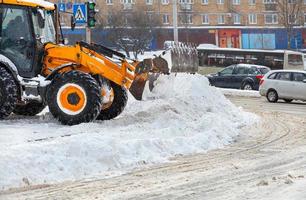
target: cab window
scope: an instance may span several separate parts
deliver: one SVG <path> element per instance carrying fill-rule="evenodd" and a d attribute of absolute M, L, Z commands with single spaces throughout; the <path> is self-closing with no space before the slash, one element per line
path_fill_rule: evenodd
<path fill-rule="evenodd" d="M 8 6 L 0 4 L 0 53 L 7 57 L 17 66 L 18 70 L 26 72 L 31 71 L 32 67 L 33 55 L 34 48 L 33 47 L 33 39 L 29 21 L 28 8 L 23 8 L 16 6 Z"/>

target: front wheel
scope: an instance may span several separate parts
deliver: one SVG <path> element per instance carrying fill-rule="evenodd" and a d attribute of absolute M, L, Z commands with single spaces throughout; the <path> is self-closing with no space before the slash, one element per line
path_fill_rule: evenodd
<path fill-rule="evenodd" d="M 100 86 L 94 78 L 88 74 L 78 71 L 71 71 L 58 76 L 52 81 L 52 82 L 47 91 L 47 100 L 50 112 L 63 124 L 68 125 L 74 125 L 86 122 L 90 122 L 96 119 L 99 114 L 102 105 L 101 90 Z"/>
<path fill-rule="evenodd" d="M 109 120 L 113 119 L 118 116 L 122 113 L 127 103 L 128 99 L 127 90 L 124 88 L 112 82 L 110 82 L 103 86 L 102 87 L 102 95 L 106 93 L 107 98 L 111 98 L 101 106 L 103 107 L 102 108 L 100 113 L 97 119 L 100 120 Z M 105 101 L 105 98 L 103 98 L 103 101 Z"/>
<path fill-rule="evenodd" d="M 275 90 L 272 90 L 268 91 L 268 92 L 266 96 L 267 100 L 272 103 L 276 103 L 278 100 L 278 95 L 276 91 Z"/>

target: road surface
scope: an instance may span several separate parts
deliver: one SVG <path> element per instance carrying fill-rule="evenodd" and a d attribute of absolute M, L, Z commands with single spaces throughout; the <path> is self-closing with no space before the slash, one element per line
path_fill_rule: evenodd
<path fill-rule="evenodd" d="M 44 186 L 10 191 L 0 194 L 0 199 L 54 199 L 58 200 L 75 199 L 207 199 L 211 200 L 250 199 L 268 199 L 297 200 L 306 199 L 306 112 L 306 104 L 269 104 L 262 98 L 231 97 L 230 99 L 236 104 L 256 113 L 262 117 L 261 122 L 245 129 L 246 134 L 238 138 L 236 142 L 223 149 L 215 150 L 202 154 L 175 158 L 169 163 L 140 170 L 121 176 L 107 179 L 85 180 L 63 183 L 51 186 Z"/>
<path fill-rule="evenodd" d="M 230 96 L 226 97 L 229 98 L 232 102 L 238 106 L 240 106 L 247 110 L 254 112 L 262 111 L 269 112 L 276 112 L 285 113 L 302 116 L 306 116 L 306 102 L 294 101 L 291 103 L 287 103 L 281 100 L 280 99 L 278 103 L 270 103 L 263 97 L 259 98 L 251 97 L 239 97 Z"/>

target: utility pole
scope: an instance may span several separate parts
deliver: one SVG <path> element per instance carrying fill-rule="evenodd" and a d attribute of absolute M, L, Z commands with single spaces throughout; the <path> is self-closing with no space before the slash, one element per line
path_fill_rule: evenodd
<path fill-rule="evenodd" d="M 90 29 L 87 25 L 86 27 L 86 43 L 91 44 L 91 27 Z"/>
<path fill-rule="evenodd" d="M 177 0 L 173 0 L 173 28 L 174 36 L 174 40 L 177 44 L 178 40 L 178 20 L 177 5 Z"/>

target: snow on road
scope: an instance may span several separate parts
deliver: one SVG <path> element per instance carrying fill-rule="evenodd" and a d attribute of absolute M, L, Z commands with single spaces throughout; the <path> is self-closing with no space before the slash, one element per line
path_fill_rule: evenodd
<path fill-rule="evenodd" d="M 216 88 L 219 90 L 225 95 L 227 96 L 244 97 L 248 97 L 259 98 L 262 96 L 259 93 L 259 91 L 253 90 L 242 90 L 234 89 L 220 88 Z"/>
<path fill-rule="evenodd" d="M 102 178 L 127 172 L 134 168 L 142 167 L 156 163 L 167 162 L 169 158 L 177 155 L 204 152 L 210 149 L 219 148 L 232 142 L 235 137 L 240 133 L 241 128 L 256 122 L 257 117 L 238 108 L 225 98 L 221 92 L 215 88 L 208 86 L 208 80 L 200 75 L 161 76 L 152 93 L 145 92 L 145 101 L 139 102 L 130 97 L 127 108 L 122 115 L 112 121 L 96 121 L 92 123 L 82 124 L 70 127 L 61 125 L 46 111 L 35 117 L 27 117 L 11 116 L 8 120 L 0 121 L 0 143 L 1 147 L 0 156 L 0 190 L 5 190 L 14 187 L 22 187 L 31 185 L 56 183 L 69 180 L 97 177 Z"/>

